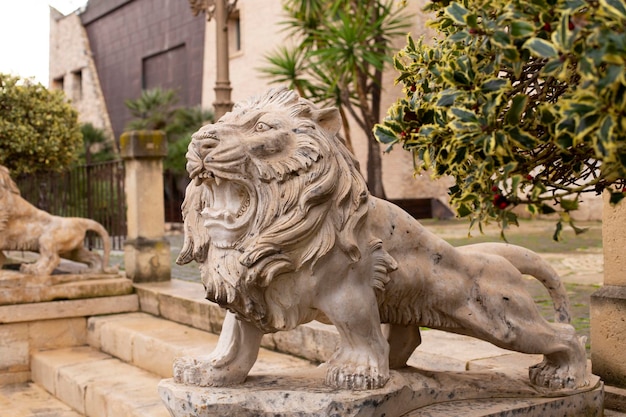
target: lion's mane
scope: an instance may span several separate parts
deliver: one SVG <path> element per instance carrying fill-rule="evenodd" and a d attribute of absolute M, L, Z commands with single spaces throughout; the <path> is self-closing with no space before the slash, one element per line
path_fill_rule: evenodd
<path fill-rule="evenodd" d="M 183 206 L 186 240 L 178 262 L 185 263 L 193 259 L 203 264 L 203 280 L 210 298 L 225 306 L 237 304 L 241 310 L 260 319 L 265 313 L 263 304 L 268 301 L 262 293 L 274 279 L 284 273 L 307 267 L 314 268 L 316 262 L 336 246 L 345 252 L 354 263 L 361 258 L 356 232 L 368 211 L 368 192 L 357 161 L 347 148 L 338 133 L 341 122 L 335 109 L 320 109 L 311 102 L 286 89 L 272 89 L 265 94 L 237 104 L 233 110 L 218 121 L 238 129 L 240 122 L 248 112 L 286 112 L 295 125 L 292 130 L 296 133 L 296 144 L 287 157 L 269 163 L 251 156 L 245 161 L 238 161 L 245 165 L 255 189 L 257 205 L 252 227 L 235 249 L 219 249 L 209 245 L 210 237 L 203 228 L 200 213 L 205 188 L 192 182 L 188 188 Z M 228 172 L 221 172 L 218 165 L 216 175 L 228 176 Z M 223 170 L 235 169 L 230 166 Z M 218 261 L 220 269 L 215 266 Z"/>

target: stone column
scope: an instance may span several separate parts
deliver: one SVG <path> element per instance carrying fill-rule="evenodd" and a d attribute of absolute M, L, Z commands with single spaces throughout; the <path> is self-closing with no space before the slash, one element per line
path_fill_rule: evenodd
<path fill-rule="evenodd" d="M 607 385 L 612 386 L 625 393 L 626 385 L 626 200 L 615 206 L 611 206 L 608 201 L 608 195 L 604 195 L 604 201 L 602 230 L 603 238 L 604 264 L 604 286 L 592 295 L 590 307 L 591 319 L 591 349 L 592 369 L 593 373 L 601 377 Z M 610 391 L 607 386 L 607 403 L 610 399 Z"/>
<path fill-rule="evenodd" d="M 125 190 L 127 205 L 127 237 L 124 250 L 126 276 L 134 282 L 165 281 L 171 279 L 171 260 L 169 243 L 164 236 L 165 228 L 163 186 L 163 158 L 167 153 L 166 135 L 161 131 L 130 131 L 122 134 L 120 138 L 120 153 L 125 162 Z"/>

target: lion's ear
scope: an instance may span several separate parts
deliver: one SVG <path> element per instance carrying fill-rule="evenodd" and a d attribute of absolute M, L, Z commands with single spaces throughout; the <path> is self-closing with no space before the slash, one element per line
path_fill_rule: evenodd
<path fill-rule="evenodd" d="M 335 136 L 339 131 L 342 124 L 341 120 L 341 116 L 338 109 L 334 107 L 313 111 L 312 118 L 317 124 L 320 128 L 328 132 L 331 136 Z"/>

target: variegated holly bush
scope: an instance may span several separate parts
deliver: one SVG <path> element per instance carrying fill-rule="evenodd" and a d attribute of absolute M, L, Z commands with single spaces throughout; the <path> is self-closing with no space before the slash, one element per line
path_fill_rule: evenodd
<path fill-rule="evenodd" d="M 611 203 L 616 204 L 625 196 L 626 156 L 626 6 L 625 0 L 529 0 L 525 1 L 487 0 L 449 1 L 432 1 L 426 9 L 435 15 L 430 24 L 439 33 L 433 42 L 408 38 L 408 45 L 395 56 L 395 67 L 400 74 L 396 81 L 403 84 L 405 95 L 391 107 L 385 120 L 374 129 L 377 139 L 391 148 L 397 144 L 414 153 L 417 170 L 431 169 L 435 177 L 451 175 L 457 181 L 450 190 L 451 202 L 460 217 L 469 217 L 474 224 L 497 218 L 503 227 L 518 220 L 513 207 L 523 205 L 532 213 L 560 213 L 555 239 L 559 236 L 563 222 L 571 222 L 570 216 L 587 193 L 609 192 Z"/>

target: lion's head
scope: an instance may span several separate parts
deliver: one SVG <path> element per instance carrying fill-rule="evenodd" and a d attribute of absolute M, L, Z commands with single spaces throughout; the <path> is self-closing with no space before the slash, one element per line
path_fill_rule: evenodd
<path fill-rule="evenodd" d="M 203 267 L 203 279 L 209 293 L 212 286 L 207 280 L 229 281 L 228 289 L 215 289 L 211 298 L 223 304 L 233 303 L 241 281 L 246 285 L 265 287 L 279 274 L 312 265 L 336 245 L 356 261 L 360 256 L 354 231 L 366 215 L 368 194 L 366 184 L 358 169 L 358 163 L 346 147 L 338 134 L 341 123 L 339 112 L 334 108 L 321 109 L 288 89 L 272 89 L 263 95 L 238 104 L 215 124 L 206 125 L 193 135 L 187 154 L 187 168 L 191 179 L 182 208 L 185 225 L 185 243 L 177 262 L 182 264 L 194 260 L 203 263 L 209 253 L 209 261 Z M 221 269 L 206 271 L 214 265 L 217 258 Z"/>

